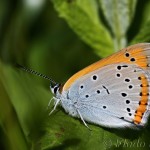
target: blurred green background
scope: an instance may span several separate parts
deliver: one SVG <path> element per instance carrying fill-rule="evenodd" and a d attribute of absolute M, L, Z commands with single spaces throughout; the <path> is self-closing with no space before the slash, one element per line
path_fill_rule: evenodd
<path fill-rule="evenodd" d="M 59 107 L 51 116 L 47 116 L 53 107 L 47 108 L 47 105 L 52 96 L 49 89 L 49 81 L 40 78 L 17 69 L 13 66 L 16 62 L 22 65 L 47 75 L 60 83 L 64 83 L 71 75 L 90 64 L 117 51 L 122 48 L 135 43 L 146 42 L 150 42 L 150 0 L 141 1 L 133 0 L 1 0 L 0 3 L 0 150 L 25 150 L 30 149 L 34 150 L 69 149 L 93 149 L 97 150 L 102 149 L 143 149 L 148 150 L 150 143 L 149 139 L 150 129 L 148 125 L 143 131 L 115 130 L 103 128 L 90 124 L 89 125 L 92 131 L 88 130 L 79 119 L 72 118 L 65 113 L 61 107 Z"/>

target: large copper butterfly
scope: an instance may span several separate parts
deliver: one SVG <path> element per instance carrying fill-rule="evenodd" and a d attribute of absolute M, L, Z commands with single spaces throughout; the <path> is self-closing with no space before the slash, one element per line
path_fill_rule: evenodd
<path fill-rule="evenodd" d="M 149 97 L 150 90 L 149 86 L 150 82 L 150 43 L 141 43 L 139 44 L 133 45 L 123 49 L 120 51 L 87 67 L 74 75 L 64 84 L 58 84 L 46 76 L 38 73 L 32 70 L 23 67 L 21 68 L 31 73 L 33 73 L 48 79 L 51 81 L 50 87 L 52 92 L 54 95 L 55 105 L 52 111 L 53 112 L 59 103 L 69 115 L 80 118 L 87 127 L 88 127 L 86 122 L 90 122 L 95 124 L 112 128 L 122 128 L 126 127 L 133 128 L 140 127 L 144 126 L 147 122 L 150 111 L 150 95 Z"/>

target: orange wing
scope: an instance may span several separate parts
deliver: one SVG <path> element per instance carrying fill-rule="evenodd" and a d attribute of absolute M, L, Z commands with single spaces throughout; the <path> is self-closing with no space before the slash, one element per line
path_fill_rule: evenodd
<path fill-rule="evenodd" d="M 62 91 L 65 90 L 66 90 L 71 86 L 73 82 L 82 76 L 88 73 L 98 69 L 109 64 L 117 63 L 121 62 L 122 63 L 135 64 L 144 69 L 148 69 L 146 68 L 149 67 L 150 59 L 150 43 L 139 43 L 141 44 L 136 44 L 123 49 L 116 53 L 110 56 L 99 61 L 94 63 L 78 72 L 71 77 L 64 85 Z"/>

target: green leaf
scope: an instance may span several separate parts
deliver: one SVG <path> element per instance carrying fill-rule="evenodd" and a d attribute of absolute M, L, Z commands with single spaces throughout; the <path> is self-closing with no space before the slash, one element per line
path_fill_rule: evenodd
<path fill-rule="evenodd" d="M 89 125 L 89 127 L 93 130 L 91 131 L 85 127 L 82 121 L 79 120 L 67 115 L 64 111 L 60 111 L 60 106 L 49 118 L 46 123 L 45 130 L 46 130 L 45 135 L 42 139 L 41 142 L 43 149 L 43 150 L 48 149 L 66 149 L 64 150 L 73 149 L 86 149 L 88 150 L 93 149 L 93 145 L 94 145 L 94 149 L 105 149 L 103 142 L 103 139 L 106 134 L 110 134 L 106 131 L 105 133 L 103 129 L 92 125 Z"/>
<path fill-rule="evenodd" d="M 143 2 L 143 1 L 139 4 L 144 4 L 143 5 L 141 5 L 140 9 L 142 7 L 143 7 L 142 10 L 143 10 L 142 13 L 140 20 L 141 26 L 141 30 L 150 19 L 150 14 L 149 16 L 150 12 L 150 1 L 148 0 L 144 1 L 144 3 Z"/>
<path fill-rule="evenodd" d="M 83 40 L 93 48 L 94 48 L 99 55 L 104 57 L 112 53 L 114 49 L 112 39 L 109 32 L 107 30 L 103 25 L 98 15 L 98 7 L 96 1 L 97 0 L 74 0 L 70 1 L 66 0 L 53 0 L 54 6 L 55 8 L 58 12 L 60 17 L 64 18 L 72 29 L 77 33 L 82 40 Z"/>
<path fill-rule="evenodd" d="M 8 144 L 4 143 L 7 148 L 7 149 L 14 150 L 20 149 L 21 150 L 27 150 L 28 148 L 27 144 L 26 139 L 22 131 L 22 128 L 19 121 L 18 117 L 14 108 L 12 104 L 9 96 L 10 96 L 7 91 L 5 85 L 6 87 L 6 79 L 4 71 L 6 66 L 2 66 L 4 65 L 0 62 L 0 124 L 7 138 L 7 139 L 4 140 L 8 140 L 7 143 Z"/>
<path fill-rule="evenodd" d="M 127 42 L 126 33 L 132 21 L 134 15 L 136 3 L 137 3 L 137 0 L 103 0 L 99 0 L 100 2 L 101 7 L 103 11 L 103 13 L 113 33 L 114 39 L 114 41 L 115 49 L 118 50 L 125 47 L 127 44 Z"/>
<path fill-rule="evenodd" d="M 0 32 L 2 32 L 2 28 L 3 22 L 6 16 L 7 4 L 6 6 L 7 2 L 5 1 L 0 1 Z"/>
<path fill-rule="evenodd" d="M 144 5 L 142 6 L 141 6 L 143 10 L 140 20 L 142 21 L 140 23 L 139 21 L 140 27 L 140 28 L 138 32 L 137 33 L 137 34 L 131 42 L 131 44 L 139 43 L 144 42 L 150 42 L 150 14 L 149 16 L 150 12 L 150 1 L 144 1 Z"/>
<path fill-rule="evenodd" d="M 55 150 L 53 149 L 67 150 L 81 149 L 94 150 L 104 149 L 111 150 L 128 150 L 132 149 L 139 150 L 148 150 L 150 142 L 149 143 L 150 128 L 149 123 L 146 128 L 140 131 L 139 130 L 113 129 L 104 128 L 87 122 L 92 131 L 85 127 L 81 119 L 74 118 L 68 115 L 61 107 L 57 107 L 56 111 L 50 116 L 48 115 L 53 106 L 48 111 L 46 108 L 51 95 L 49 91 L 49 83 L 45 81 L 45 85 L 39 85 L 39 78 L 22 72 L 18 72 L 13 68 L 3 64 L 0 64 L 0 120 L 1 130 L 6 137 L 1 136 L 7 149 L 22 150 L 28 149 L 37 150 L 43 149 L 44 150 Z M 63 28 L 64 22 L 60 18 L 60 22 L 56 23 L 56 17 L 47 0 L 46 5 L 39 15 L 41 19 L 32 16 L 22 15 L 23 10 L 18 0 L 17 6 L 8 4 L 8 7 L 3 7 L 1 11 L 2 21 L 5 20 L 5 23 L 2 27 L 4 38 L 2 37 L 1 43 L 2 41 L 1 56 L 6 61 L 8 57 L 12 60 L 19 60 L 24 64 L 29 64 L 34 69 L 41 70 L 38 72 L 53 74 L 54 78 L 64 80 L 76 70 L 80 68 L 77 64 L 85 66 L 83 62 L 89 62 L 86 60 L 93 56 L 85 50 L 89 47 L 82 46 L 77 37 L 77 43 L 74 43 L 75 47 L 73 47 L 73 44 L 75 37 L 70 36 L 67 27 Z M 71 28 L 78 34 L 80 38 L 96 50 L 97 53 L 101 56 L 106 56 L 113 52 L 113 43 L 112 38 L 109 32 L 103 24 L 98 15 L 98 4 L 96 0 L 53 0 L 53 3 L 60 16 L 65 19 Z M 149 40 L 149 19 L 149 7 L 147 4 L 147 9 L 142 11 L 145 8 L 141 4 L 141 12 L 145 11 L 143 25 L 133 42 L 140 42 Z M 136 0 L 131 6 L 131 20 L 129 19 L 130 24 L 134 13 L 134 8 L 136 4 Z M 123 24 L 120 28 L 124 31 L 124 38 L 128 27 Z M 137 22 L 141 27 L 141 21 Z M 6 13 L 7 8 L 10 10 Z M 93 61 L 97 58 L 93 57 Z M 108 9 L 104 11 L 110 11 Z M 85 58 L 83 61 L 83 55 Z M 119 3 L 123 1 L 118 1 Z M 69 66 L 67 71 L 67 66 Z"/>
<path fill-rule="evenodd" d="M 106 129 L 99 126 L 88 124 L 91 130 L 84 126 L 83 122 L 79 119 L 74 118 L 70 116 L 66 113 L 65 114 L 63 109 L 63 112 L 59 106 L 54 113 L 46 120 L 46 124 L 43 127 L 45 131 L 45 135 L 41 138 L 40 143 L 41 141 L 42 150 L 53 150 L 57 149 L 64 150 L 72 150 L 76 149 L 80 150 L 84 149 L 89 150 L 94 150 L 92 149 L 99 150 L 103 150 L 107 149 L 112 150 L 121 150 L 119 149 L 126 150 L 132 149 L 139 150 L 147 150 L 149 147 L 149 142 L 148 138 L 150 133 L 150 130 L 147 128 L 143 131 L 142 132 L 138 130 L 116 129 Z"/>
<path fill-rule="evenodd" d="M 49 113 L 49 110 L 47 109 L 48 101 L 50 100 L 51 96 L 49 89 L 48 87 L 47 90 L 41 86 L 38 86 L 31 76 L 25 72 L 19 70 L 13 67 L 12 67 L 5 65 L 2 69 L 1 75 L 0 78 L 4 86 L 3 88 L 4 88 L 6 92 L 9 97 L 9 104 L 7 101 L 7 97 L 4 97 L 2 102 L 0 106 L 0 114 L 2 114 L 2 117 L 0 117 L 0 121 L 2 121 L 4 131 L 6 127 L 6 135 L 10 138 L 10 147 L 14 150 L 20 149 L 24 150 L 28 149 L 27 146 L 32 148 L 33 149 L 39 150 L 41 148 L 38 143 L 39 139 L 43 134 L 42 127 L 41 127 L 47 117 Z M 27 143 L 23 143 L 24 135 L 28 142 Z M 8 121 L 3 123 L 3 119 L 3 118 L 8 118 L 4 120 L 4 121 Z M 22 132 L 20 134 L 20 127 Z M 38 79 L 36 76 L 33 78 Z M 9 141 L 6 140 L 7 144 Z M 4 92 L 2 90 L 2 88 L 0 91 Z M 4 103 L 8 103 L 7 105 Z M 15 109 L 15 113 L 13 112 Z M 23 146 L 23 148 L 20 147 Z M 10 109 L 11 111 L 8 110 Z M 25 145 L 22 144 L 27 144 Z"/>
<path fill-rule="evenodd" d="M 144 24 L 142 29 L 141 27 L 141 29 L 134 39 L 131 41 L 131 44 L 139 43 L 146 42 L 150 42 L 150 19 L 149 22 L 148 20 L 146 24 L 145 22 L 145 26 Z"/>

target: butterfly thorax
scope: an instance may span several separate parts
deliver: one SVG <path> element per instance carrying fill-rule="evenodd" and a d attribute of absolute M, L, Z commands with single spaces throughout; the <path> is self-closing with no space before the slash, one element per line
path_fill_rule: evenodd
<path fill-rule="evenodd" d="M 62 89 L 63 85 L 61 84 L 56 84 L 54 85 L 50 85 L 50 88 L 52 92 L 54 95 L 55 104 L 58 103 L 60 103 L 63 108 L 64 108 L 67 113 L 69 113 L 69 115 L 76 117 L 78 116 L 77 107 L 78 109 L 78 104 L 76 100 L 71 100 L 68 95 L 68 92 L 70 91 L 62 91 Z"/>
<path fill-rule="evenodd" d="M 69 115 L 76 117 L 80 116 L 78 114 L 78 103 L 76 99 L 72 100 L 74 99 L 70 99 L 70 97 L 68 95 L 69 91 L 62 91 L 61 98 L 60 96 L 61 101 L 61 105 L 65 110 L 68 114 L 69 112 Z"/>

